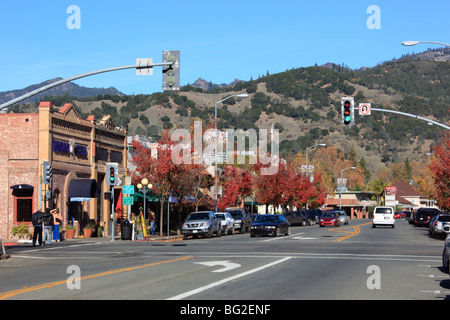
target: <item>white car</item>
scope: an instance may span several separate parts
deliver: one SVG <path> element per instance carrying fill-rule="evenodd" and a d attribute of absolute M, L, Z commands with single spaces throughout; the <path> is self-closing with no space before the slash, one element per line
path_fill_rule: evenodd
<path fill-rule="evenodd" d="M 222 235 L 234 234 L 235 232 L 234 225 L 235 221 L 231 215 L 227 212 L 216 212 L 214 213 L 216 217 L 216 218 L 220 220 L 222 231 Z"/>
<path fill-rule="evenodd" d="M 374 228 L 381 225 L 384 226 L 390 226 L 395 229 L 395 226 L 394 211 L 392 207 L 382 206 L 379 207 L 375 207 L 373 214 L 372 228 L 373 227 Z"/>

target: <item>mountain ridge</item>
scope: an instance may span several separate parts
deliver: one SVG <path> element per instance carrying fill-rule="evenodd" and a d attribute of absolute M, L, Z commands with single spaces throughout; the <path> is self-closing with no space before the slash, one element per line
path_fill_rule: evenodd
<path fill-rule="evenodd" d="M 106 95 L 104 94 L 119 95 L 125 95 L 113 87 L 107 88 L 91 88 L 80 86 L 74 83 L 70 82 L 55 87 L 40 93 L 21 102 L 21 104 L 31 102 L 39 102 L 43 98 L 47 96 L 65 96 L 63 95 L 82 97 L 91 97 L 97 95 Z M 58 77 L 40 83 L 31 85 L 22 89 L 16 89 L 8 91 L 0 92 L 0 103 L 4 103 L 14 99 L 46 85 L 62 80 L 62 78 Z"/>

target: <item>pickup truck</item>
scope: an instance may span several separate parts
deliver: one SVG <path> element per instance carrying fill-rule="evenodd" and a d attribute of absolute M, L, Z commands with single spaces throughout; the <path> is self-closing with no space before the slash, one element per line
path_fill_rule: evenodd
<path fill-rule="evenodd" d="M 199 211 L 190 213 L 183 224 L 181 232 L 183 234 L 183 238 L 186 239 L 190 236 L 198 236 L 203 235 L 207 237 L 212 237 L 215 233 L 217 237 L 221 237 L 221 226 L 220 219 L 216 218 L 213 211 Z"/>

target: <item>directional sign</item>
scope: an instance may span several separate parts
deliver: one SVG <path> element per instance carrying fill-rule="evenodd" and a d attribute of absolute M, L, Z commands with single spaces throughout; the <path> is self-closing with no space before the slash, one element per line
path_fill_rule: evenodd
<path fill-rule="evenodd" d="M 133 199 L 135 198 L 131 197 L 123 197 L 123 205 L 133 205 Z"/>
<path fill-rule="evenodd" d="M 241 266 L 240 264 L 229 262 L 231 261 L 227 260 L 225 261 L 214 261 L 200 262 L 196 262 L 194 263 L 208 266 L 222 266 L 225 267 L 211 272 L 224 272 L 232 270 Z"/>
<path fill-rule="evenodd" d="M 371 104 L 369 103 L 360 103 L 359 106 L 359 115 L 371 115 Z"/>
<path fill-rule="evenodd" d="M 134 186 L 132 185 L 125 185 L 121 188 L 123 189 L 123 194 L 134 194 Z"/>

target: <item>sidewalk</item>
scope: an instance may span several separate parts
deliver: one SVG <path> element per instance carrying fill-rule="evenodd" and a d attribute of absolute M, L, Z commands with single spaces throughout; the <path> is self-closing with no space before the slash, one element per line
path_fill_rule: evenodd
<path fill-rule="evenodd" d="M 183 235 L 158 236 L 158 235 L 149 236 L 147 239 L 135 240 L 122 240 L 120 235 L 116 235 L 114 238 L 114 241 L 142 242 L 161 242 L 178 241 L 183 240 Z M 66 239 L 60 241 L 64 242 L 87 241 L 95 241 L 100 242 L 107 241 L 111 241 L 111 236 L 107 236 L 103 237 L 93 237 L 87 238 L 83 237 L 79 237 L 71 239 Z M 32 243 L 32 240 L 25 240 L 21 239 L 19 240 L 4 240 L 2 244 L 6 247 L 10 246 L 25 245 L 29 244 L 31 247 Z M 53 245 L 55 242 L 53 240 Z"/>

